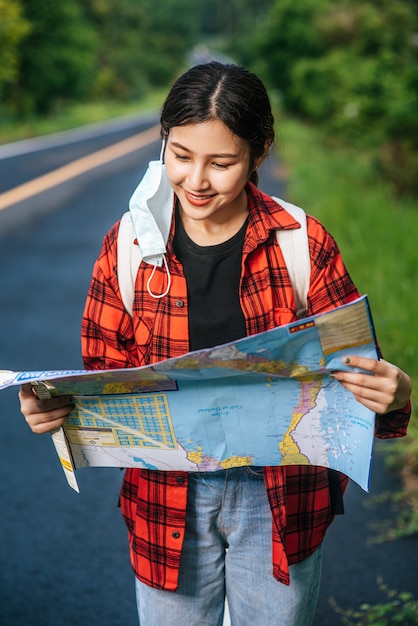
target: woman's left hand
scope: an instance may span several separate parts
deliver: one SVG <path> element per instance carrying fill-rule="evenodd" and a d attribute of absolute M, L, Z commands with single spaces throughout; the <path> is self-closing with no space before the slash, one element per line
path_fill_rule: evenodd
<path fill-rule="evenodd" d="M 384 360 L 378 360 L 362 357 L 349 356 L 344 358 L 344 363 L 350 367 L 356 367 L 366 371 L 370 374 L 345 371 L 337 371 L 332 374 L 333 378 L 339 380 L 346 389 L 352 392 L 356 400 L 377 414 L 384 414 L 405 407 L 411 396 L 411 382 L 409 376 L 396 366 Z"/>

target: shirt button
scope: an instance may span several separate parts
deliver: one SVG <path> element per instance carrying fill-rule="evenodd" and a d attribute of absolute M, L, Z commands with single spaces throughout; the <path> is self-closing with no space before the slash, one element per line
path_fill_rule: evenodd
<path fill-rule="evenodd" d="M 176 307 L 181 308 L 185 307 L 184 306 L 184 301 L 182 300 L 177 300 L 176 303 Z"/>
<path fill-rule="evenodd" d="M 178 538 L 180 537 L 180 532 L 175 531 L 175 532 L 172 533 L 172 537 L 177 539 Z"/>
<path fill-rule="evenodd" d="M 176 478 L 176 482 L 180 485 L 184 484 L 185 480 L 186 479 L 182 476 L 177 476 Z"/>

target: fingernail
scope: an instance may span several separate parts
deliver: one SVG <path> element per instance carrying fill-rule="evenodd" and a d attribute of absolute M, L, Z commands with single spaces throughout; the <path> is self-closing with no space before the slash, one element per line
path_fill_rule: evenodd
<path fill-rule="evenodd" d="M 351 359 L 348 357 L 346 357 L 344 361 L 345 361 L 346 364 L 350 364 L 351 363 Z"/>

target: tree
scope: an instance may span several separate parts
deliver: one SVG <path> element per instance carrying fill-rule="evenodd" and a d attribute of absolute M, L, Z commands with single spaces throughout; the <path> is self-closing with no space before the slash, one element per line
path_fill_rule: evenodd
<path fill-rule="evenodd" d="M 418 166 L 418 44 L 418 10 L 410 0 L 305 0 L 295 3 L 290 0 L 276 0 L 265 27 L 258 34 L 256 40 L 259 67 L 263 70 L 270 86 L 282 91 L 284 105 L 293 112 L 325 125 L 334 136 L 365 144 L 375 150 L 380 167 L 387 177 L 394 181 L 399 190 L 418 193 L 418 180 L 416 174 Z"/>
<path fill-rule="evenodd" d="M 0 0 L 0 56 L 1 60 L 0 69 L 0 96 L 3 96 L 8 87 L 12 85 L 18 73 L 19 65 L 19 46 L 21 42 L 28 33 L 30 29 L 30 24 L 24 18 L 22 14 L 22 8 L 18 0 Z"/>
<path fill-rule="evenodd" d="M 276 0 L 272 5 L 264 24 L 259 28 L 249 46 L 254 59 L 252 65 L 255 71 L 261 75 L 269 86 L 281 92 L 284 98 L 287 98 L 293 80 L 292 73 L 295 66 L 301 59 L 317 59 L 325 50 L 319 34 L 314 26 L 317 18 L 328 5 L 331 0 Z"/>
<path fill-rule="evenodd" d="M 88 20 L 100 37 L 97 53 L 97 73 L 92 92 L 95 97 L 108 97 L 127 100 L 140 97 L 150 86 L 165 85 L 172 80 L 175 74 L 183 64 L 187 50 L 196 42 L 198 22 L 197 15 L 199 8 L 194 0 L 166 0 L 162 3 L 157 3 L 153 0 L 118 0 L 91 0 L 84 10 Z"/>
<path fill-rule="evenodd" d="M 20 64 L 18 78 L 14 87 L 14 98 L 21 112 L 48 112 L 59 98 L 66 99 L 73 99 L 85 96 L 89 88 L 94 68 L 94 51 L 96 43 L 95 33 L 83 17 L 77 0 L 43 0 L 39 2 L 31 0 L 21 0 L 26 20 L 30 23 L 31 28 L 20 49 Z"/>

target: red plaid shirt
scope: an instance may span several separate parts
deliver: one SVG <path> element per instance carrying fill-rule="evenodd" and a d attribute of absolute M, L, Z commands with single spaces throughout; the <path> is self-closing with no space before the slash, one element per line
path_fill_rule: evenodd
<path fill-rule="evenodd" d="M 82 349 L 85 368 L 102 369 L 142 366 L 189 352 L 187 289 L 181 265 L 176 258 L 172 246 L 174 220 L 168 246 L 167 260 L 172 282 L 168 296 L 157 299 L 148 294 L 146 287 L 152 268 L 143 263 L 138 271 L 132 319 L 124 309 L 119 291 L 117 275 L 117 224 L 108 232 L 93 272 L 82 324 Z M 160 589 L 173 590 L 177 589 L 180 558 L 185 528 L 188 476 L 186 472 L 170 472 L 128 469 L 125 474 L 121 492 L 122 512 L 128 528 L 131 560 L 136 576 L 145 583 Z M 244 244 L 240 297 L 249 336 L 296 320 L 294 295 L 281 251 L 276 241 L 275 230 L 279 228 L 297 228 L 297 224 L 287 212 L 250 183 L 248 189 L 249 221 Z M 318 548 L 334 515 L 330 474 L 325 468 L 309 466 L 264 467 L 264 479 L 272 513 L 272 553 L 274 578 L 289 585 L 288 566 L 306 558 Z M 308 217 L 308 231 L 311 261 L 311 282 L 308 298 L 308 314 L 317 314 L 356 299 L 359 295 L 348 274 L 334 240 L 314 217 Z M 405 435 L 410 412 L 409 406 L 404 410 L 376 418 L 376 436 L 386 438 Z M 167 277 L 165 268 L 157 268 L 151 286 L 153 293 L 164 293 Z M 342 493 L 349 481 L 345 476 L 334 473 Z"/>

